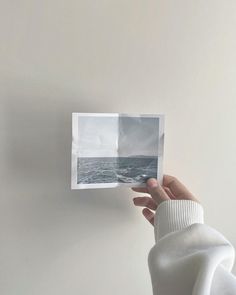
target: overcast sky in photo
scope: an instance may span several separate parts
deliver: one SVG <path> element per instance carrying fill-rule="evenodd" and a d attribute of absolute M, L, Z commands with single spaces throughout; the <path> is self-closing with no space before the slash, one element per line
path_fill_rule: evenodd
<path fill-rule="evenodd" d="M 118 117 L 114 117 L 108 116 L 110 117 L 98 116 L 78 116 L 78 128 L 79 156 L 84 157 L 117 157 L 118 141 Z"/>
<path fill-rule="evenodd" d="M 131 117 L 119 116 L 121 117 L 113 116 L 78 116 L 78 128 L 79 156 L 84 157 L 113 157 L 122 156 L 124 157 L 137 155 L 152 156 L 157 156 L 159 119 L 158 118 L 144 117 Z"/>
<path fill-rule="evenodd" d="M 119 117 L 119 137 L 118 141 L 119 151 L 119 156 L 132 156 L 136 155 L 153 156 L 158 156 L 158 148 L 159 126 L 159 118 L 143 117 Z"/>

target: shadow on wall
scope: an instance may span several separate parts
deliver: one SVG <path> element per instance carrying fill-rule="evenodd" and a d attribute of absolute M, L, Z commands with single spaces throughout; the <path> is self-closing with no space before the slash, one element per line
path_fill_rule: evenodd
<path fill-rule="evenodd" d="M 97 105 L 84 97 L 61 88 L 57 85 L 50 85 L 43 81 L 29 81 L 19 80 L 6 81 L 8 86 L 4 102 L 4 114 L 5 128 L 4 151 L 5 173 L 7 181 L 6 188 L 16 209 L 16 214 L 21 214 L 21 218 L 25 219 L 25 223 L 31 223 L 39 224 L 49 231 L 50 225 L 54 228 L 66 221 L 88 226 L 94 215 L 99 218 L 93 226 L 99 226 L 99 222 L 107 224 L 108 217 L 112 223 L 112 215 L 118 217 L 114 221 L 118 227 L 119 214 L 124 220 L 132 218 L 129 203 L 127 189 L 109 189 L 72 191 L 70 187 L 71 151 L 71 113 L 75 111 L 80 112 L 106 112 L 109 104 L 102 109 L 103 105 Z"/>

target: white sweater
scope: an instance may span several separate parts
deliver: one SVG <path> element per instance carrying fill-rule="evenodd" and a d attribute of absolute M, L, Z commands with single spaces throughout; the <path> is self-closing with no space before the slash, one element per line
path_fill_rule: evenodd
<path fill-rule="evenodd" d="M 148 258 L 149 268 L 151 276 L 154 295 L 236 295 L 236 278 L 231 272 L 234 262 L 234 248 L 224 236 L 214 229 L 204 224 L 203 213 L 203 208 L 199 203 L 188 200 L 169 200 L 161 203 L 157 208 L 154 219 L 154 230 L 156 243 L 150 251 Z"/>

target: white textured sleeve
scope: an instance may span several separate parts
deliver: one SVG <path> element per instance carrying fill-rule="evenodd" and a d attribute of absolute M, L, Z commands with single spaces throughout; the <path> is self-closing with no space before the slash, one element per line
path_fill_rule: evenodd
<path fill-rule="evenodd" d="M 169 200 L 161 203 L 156 211 L 154 222 L 155 244 L 149 253 L 148 260 L 154 295 L 236 295 L 236 279 L 231 272 L 234 261 L 234 248 L 224 236 L 212 228 L 204 224 L 203 209 L 199 203 L 189 200 Z"/>

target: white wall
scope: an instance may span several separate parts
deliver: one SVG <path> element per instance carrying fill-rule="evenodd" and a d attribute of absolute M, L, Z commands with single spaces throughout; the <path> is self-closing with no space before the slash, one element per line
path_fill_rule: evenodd
<path fill-rule="evenodd" d="M 5 295 L 58 295 L 125 294 L 136 295 L 151 294 L 151 286 L 147 264 L 147 255 L 154 241 L 152 228 L 140 215 L 140 210 L 132 206 L 132 198 L 136 194 L 127 189 L 117 189 L 78 191 L 70 191 L 71 112 L 103 112 L 166 113 L 165 172 L 179 177 L 201 200 L 205 208 L 206 222 L 219 230 L 236 246 L 235 215 L 236 197 L 235 175 L 236 165 L 236 139 L 234 127 L 236 123 L 236 2 L 232 0 L 222 1 L 216 0 L 200 1 L 178 0 L 146 1 L 142 0 L 96 1 L 68 0 L 16 1 L 2 0 L 0 14 L 0 189 L 0 293 Z"/>

